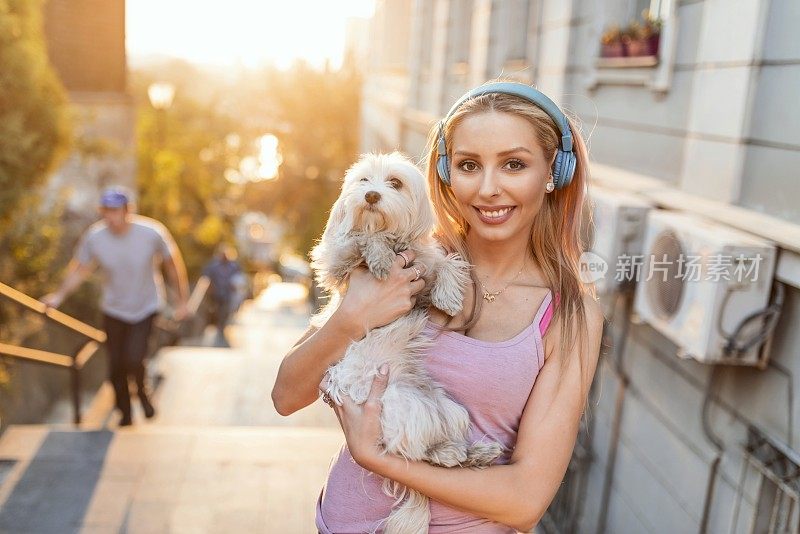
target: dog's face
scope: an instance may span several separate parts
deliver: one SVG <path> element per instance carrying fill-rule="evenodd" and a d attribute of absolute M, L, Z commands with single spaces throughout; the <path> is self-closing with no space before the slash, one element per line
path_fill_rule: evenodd
<path fill-rule="evenodd" d="M 345 233 L 356 231 L 370 234 L 381 231 L 386 231 L 400 237 L 415 239 L 431 231 L 434 219 L 423 175 L 415 165 L 399 153 L 395 152 L 390 154 L 369 154 L 364 156 L 347 171 L 340 196 L 333 208 L 328 226 L 335 226 L 337 232 Z"/>

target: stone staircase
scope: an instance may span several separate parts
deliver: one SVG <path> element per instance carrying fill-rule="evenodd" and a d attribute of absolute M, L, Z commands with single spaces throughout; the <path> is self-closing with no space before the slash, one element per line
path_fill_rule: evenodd
<path fill-rule="evenodd" d="M 0 532 L 18 533 L 299 533 L 314 532 L 314 506 L 332 457 L 344 441 L 333 412 L 320 402 L 290 417 L 281 417 L 272 407 L 270 393 L 280 360 L 308 324 L 304 308 L 257 301 L 249 303 L 228 333 L 233 348 L 173 347 L 162 350 L 150 364 L 149 373 L 163 378 L 154 394 L 157 416 L 147 421 L 134 398 L 134 427 L 117 427 L 110 385 L 105 384 L 95 397 L 80 429 L 64 424 L 11 426 L 0 439 Z"/>

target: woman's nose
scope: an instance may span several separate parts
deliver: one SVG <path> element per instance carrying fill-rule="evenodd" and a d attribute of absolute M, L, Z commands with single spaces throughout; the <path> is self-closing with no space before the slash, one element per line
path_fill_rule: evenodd
<path fill-rule="evenodd" d="M 492 169 L 488 168 L 484 172 L 481 180 L 479 194 L 485 197 L 490 197 L 495 195 L 499 189 L 499 183 L 495 173 Z"/>

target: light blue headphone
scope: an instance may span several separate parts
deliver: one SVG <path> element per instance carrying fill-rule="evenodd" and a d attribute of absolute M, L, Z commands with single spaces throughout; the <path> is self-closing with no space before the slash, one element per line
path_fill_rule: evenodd
<path fill-rule="evenodd" d="M 541 92 L 525 84 L 510 82 L 497 82 L 474 88 L 461 97 L 451 108 L 446 116 L 439 124 L 439 131 L 436 168 L 441 181 L 446 185 L 450 186 L 450 164 L 447 154 L 444 133 L 444 126 L 447 121 L 464 102 L 470 99 L 492 93 L 500 93 L 520 97 L 532 103 L 547 113 L 554 121 L 561 134 L 561 142 L 552 169 L 552 175 L 555 189 L 561 189 L 569 184 L 574 174 L 576 166 L 576 159 L 572 147 L 572 135 L 567 118 L 553 101 Z"/>

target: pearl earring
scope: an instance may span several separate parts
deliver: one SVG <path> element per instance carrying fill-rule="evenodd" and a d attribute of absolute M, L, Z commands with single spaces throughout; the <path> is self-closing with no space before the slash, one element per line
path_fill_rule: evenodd
<path fill-rule="evenodd" d="M 550 181 L 549 180 L 546 184 L 546 191 L 549 193 L 553 192 L 555 188 L 555 186 L 554 182 Z"/>

